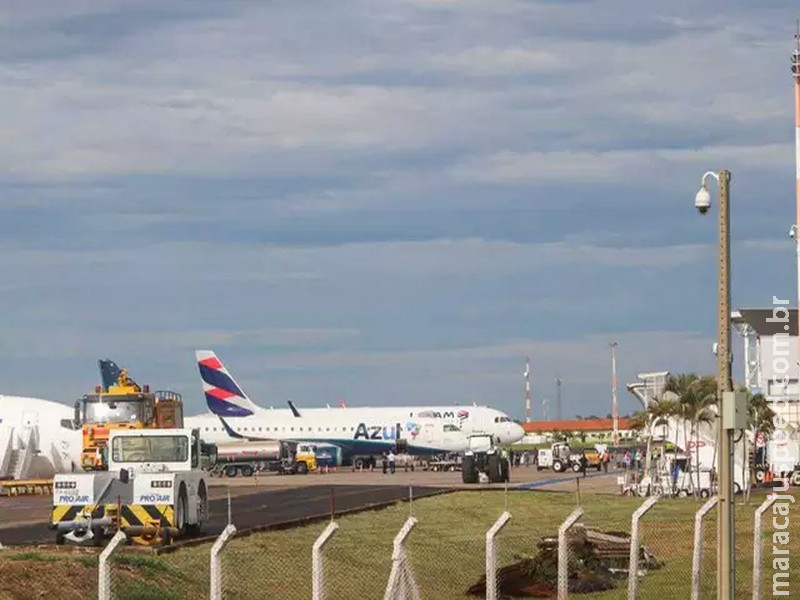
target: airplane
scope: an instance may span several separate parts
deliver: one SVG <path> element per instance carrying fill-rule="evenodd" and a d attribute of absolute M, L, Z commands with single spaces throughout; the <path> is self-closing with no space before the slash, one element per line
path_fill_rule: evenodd
<path fill-rule="evenodd" d="M 80 455 L 82 447 L 82 432 L 74 424 L 74 409 L 61 403 L 30 397 L 0 395 L 0 479 L 27 479 L 50 478 L 56 473 L 81 470 Z"/>
<path fill-rule="evenodd" d="M 410 454 L 430 455 L 466 450 L 468 435 L 491 434 L 499 444 L 511 444 L 524 436 L 522 427 L 500 411 L 486 406 L 425 406 L 316 408 L 299 410 L 291 401 L 288 409 L 267 409 L 254 405 L 212 350 L 196 351 L 197 361 L 210 414 L 186 418 L 187 426 L 200 428 L 203 441 L 218 444 L 233 441 L 253 441 L 278 440 L 326 443 L 340 447 L 346 462 L 356 455 L 375 455 L 403 445 Z"/>

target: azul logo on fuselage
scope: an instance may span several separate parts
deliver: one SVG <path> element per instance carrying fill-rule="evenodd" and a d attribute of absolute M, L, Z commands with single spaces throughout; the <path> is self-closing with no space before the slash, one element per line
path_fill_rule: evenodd
<path fill-rule="evenodd" d="M 377 425 L 368 425 L 364 423 L 359 423 L 354 434 L 354 439 L 387 440 L 395 440 L 400 438 L 401 424 L 397 423 L 394 425 L 385 426 Z"/>

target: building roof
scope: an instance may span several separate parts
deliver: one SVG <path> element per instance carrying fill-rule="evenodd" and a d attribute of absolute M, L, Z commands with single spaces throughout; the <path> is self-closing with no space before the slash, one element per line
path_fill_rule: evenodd
<path fill-rule="evenodd" d="M 732 313 L 732 323 L 746 323 L 752 327 L 759 336 L 770 336 L 780 333 L 796 336 L 798 331 L 798 310 L 788 307 L 785 307 L 788 312 L 788 320 L 771 322 L 766 320 L 773 318 L 773 308 L 744 308 L 738 310 Z M 785 314 L 781 305 L 776 305 L 774 309 L 777 309 L 776 317 L 780 319 L 784 318 Z"/>
<path fill-rule="evenodd" d="M 535 421 L 524 423 L 522 425 L 526 433 L 539 433 L 555 431 L 613 431 L 613 419 L 601 418 L 599 419 L 581 419 L 542 421 Z M 618 429 L 625 430 L 629 428 L 631 419 L 630 418 L 620 417 L 618 420 Z"/>

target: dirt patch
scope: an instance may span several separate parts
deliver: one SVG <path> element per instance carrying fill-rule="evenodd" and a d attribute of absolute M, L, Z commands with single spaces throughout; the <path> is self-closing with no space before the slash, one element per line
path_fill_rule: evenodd
<path fill-rule="evenodd" d="M 96 597 L 97 568 L 88 567 L 76 561 L 60 559 L 46 554 L 26 553 L 30 555 L 17 558 L 12 552 L 0 556 L 0 600 L 28 600 L 36 598 L 53 598 L 55 593 L 59 599 L 70 600 L 84 600 L 89 597 Z"/>

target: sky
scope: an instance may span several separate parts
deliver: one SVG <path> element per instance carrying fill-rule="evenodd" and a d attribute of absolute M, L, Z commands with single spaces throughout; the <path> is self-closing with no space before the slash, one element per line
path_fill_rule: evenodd
<path fill-rule="evenodd" d="M 716 205 L 702 218 L 692 205 L 704 171 L 730 168 L 734 307 L 769 306 L 774 295 L 796 301 L 796 254 L 788 233 L 795 211 L 793 89 L 790 69 L 796 2 L 678 1 L 653 5 L 636 1 L 430 0 L 311 2 L 110 1 L 13 3 L 0 11 L 0 392 L 72 402 L 100 382 L 96 359 L 111 357 L 142 383 L 183 393 L 188 415 L 206 410 L 193 351 L 213 348 L 253 401 L 265 406 L 322 406 L 343 399 L 351 406 L 479 402 L 524 418 L 524 359 L 531 356 L 534 418 L 542 418 L 545 397 L 555 417 L 556 377 L 562 378 L 562 416 L 610 413 L 610 339 L 616 338 L 621 414 L 638 408 L 623 386 L 644 371 L 713 372 L 716 325 Z"/>

